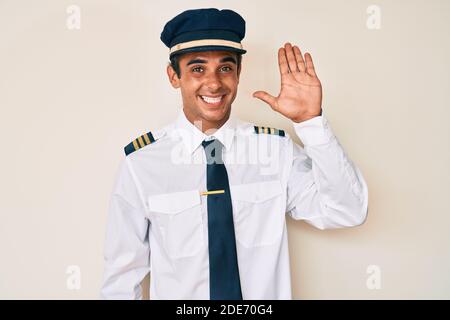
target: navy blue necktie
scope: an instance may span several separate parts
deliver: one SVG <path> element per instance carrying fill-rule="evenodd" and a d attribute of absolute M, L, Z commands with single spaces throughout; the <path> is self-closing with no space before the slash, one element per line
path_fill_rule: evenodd
<path fill-rule="evenodd" d="M 232 208 L 228 177 L 226 169 L 222 159 L 222 150 L 223 146 L 218 140 L 202 141 L 206 154 L 207 164 L 207 188 L 208 192 L 215 191 L 219 193 L 207 194 L 208 226 L 209 262 L 210 280 L 210 300 L 242 300 L 242 296 L 238 266 Z"/>

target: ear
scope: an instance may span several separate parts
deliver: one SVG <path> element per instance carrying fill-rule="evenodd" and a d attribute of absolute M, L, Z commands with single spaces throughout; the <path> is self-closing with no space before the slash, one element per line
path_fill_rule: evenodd
<path fill-rule="evenodd" d="M 170 82 L 173 88 L 177 88 L 176 89 L 180 87 L 180 80 L 177 75 L 175 71 L 172 67 L 170 63 L 168 63 L 167 68 L 167 74 Z"/>

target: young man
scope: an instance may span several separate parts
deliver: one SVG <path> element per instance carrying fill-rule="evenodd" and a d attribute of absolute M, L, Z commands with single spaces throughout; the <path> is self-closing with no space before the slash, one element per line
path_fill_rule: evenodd
<path fill-rule="evenodd" d="M 245 34 L 245 22 L 239 14 L 230 10 L 200 9 L 184 11 L 167 23 L 160 38 L 170 49 L 171 64 L 166 69 L 171 86 L 181 91 L 183 106 L 176 121 L 161 129 L 143 134 L 125 147 L 125 156 L 119 171 L 110 204 L 105 247 L 105 271 L 101 294 L 103 298 L 122 299 L 141 299 L 140 281 L 151 271 L 150 299 L 291 299 L 291 289 L 285 213 L 298 220 L 303 220 L 320 229 L 356 226 L 364 222 L 368 207 L 368 190 L 362 174 L 346 155 L 322 114 L 321 102 L 322 90 L 310 54 L 303 56 L 298 47 L 287 43 L 277 51 L 281 76 L 281 90 L 277 98 L 259 90 L 252 95 L 268 103 L 272 109 L 290 119 L 305 148 L 296 145 L 283 130 L 258 126 L 230 117 L 231 107 L 237 93 L 241 68 L 241 55 L 246 52 L 240 43 Z"/>

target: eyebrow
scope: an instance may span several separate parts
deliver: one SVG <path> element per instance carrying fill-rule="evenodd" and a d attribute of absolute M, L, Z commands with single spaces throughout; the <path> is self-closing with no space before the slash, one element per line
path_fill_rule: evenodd
<path fill-rule="evenodd" d="M 186 65 L 187 66 L 198 63 L 201 64 L 207 63 L 207 60 L 201 59 L 192 59 L 194 60 L 190 60 Z M 229 62 L 233 62 L 231 63 L 237 64 L 237 63 L 234 57 L 228 56 L 223 58 L 220 61 L 220 63 Z"/>

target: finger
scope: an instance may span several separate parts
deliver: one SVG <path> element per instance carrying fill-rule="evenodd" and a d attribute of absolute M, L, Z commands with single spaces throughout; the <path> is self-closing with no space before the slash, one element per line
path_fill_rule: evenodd
<path fill-rule="evenodd" d="M 308 53 L 305 54 L 306 66 L 306 71 L 309 75 L 314 76 L 316 76 L 316 74 L 313 62 L 312 60 L 312 56 Z"/>
<path fill-rule="evenodd" d="M 297 66 L 297 64 L 292 46 L 290 43 L 286 43 L 285 46 L 285 50 L 288 63 L 290 71 L 293 72 L 298 72 L 299 70 Z"/>
<path fill-rule="evenodd" d="M 280 48 L 278 51 L 278 60 L 280 72 L 281 76 L 282 76 L 289 73 L 289 69 L 286 57 L 284 50 L 284 48 Z"/>
<path fill-rule="evenodd" d="M 273 96 L 264 91 L 257 91 L 253 93 L 253 97 L 257 98 L 265 102 L 270 105 L 272 109 L 275 109 L 276 105 L 276 98 Z"/>
<path fill-rule="evenodd" d="M 300 72 L 305 72 L 306 69 L 305 64 L 301 51 L 299 47 L 295 45 L 293 48 L 294 48 L 295 60 L 296 58 L 297 65 Z"/>

